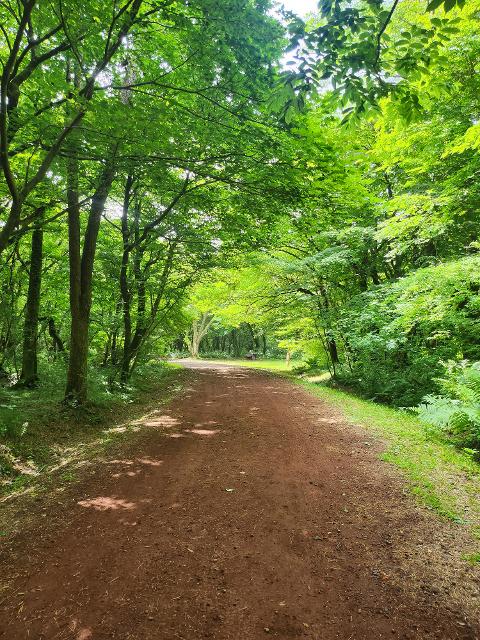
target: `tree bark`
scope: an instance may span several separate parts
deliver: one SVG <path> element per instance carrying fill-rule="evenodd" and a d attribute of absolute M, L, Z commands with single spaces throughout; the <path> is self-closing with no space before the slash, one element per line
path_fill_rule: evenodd
<path fill-rule="evenodd" d="M 334 367 L 340 363 L 338 354 L 338 350 L 337 345 L 335 339 L 329 336 L 327 336 L 327 341 L 329 352 L 329 353 L 332 363 Z"/>
<path fill-rule="evenodd" d="M 187 338 L 187 342 L 191 357 L 195 359 L 199 357 L 199 351 L 201 343 L 212 323 L 215 318 L 208 312 L 204 312 L 198 320 L 194 320 L 192 324 L 192 336 Z"/>
<path fill-rule="evenodd" d="M 53 352 L 64 352 L 65 348 L 64 344 L 56 328 L 55 321 L 53 317 L 48 317 L 48 331 L 49 335 L 52 340 Z"/>
<path fill-rule="evenodd" d="M 131 250 L 130 241 L 130 233 L 128 221 L 128 216 L 132 194 L 133 176 L 128 175 L 125 186 L 121 225 L 123 249 L 119 280 L 122 305 L 122 309 L 124 329 L 124 341 L 121 371 L 121 381 L 126 383 L 130 366 L 129 354 L 132 332 L 131 309 L 131 294 L 128 282 L 128 270 Z"/>
<path fill-rule="evenodd" d="M 69 255 L 70 263 L 70 302 L 71 316 L 70 349 L 65 398 L 66 402 L 81 404 L 87 400 L 88 335 L 92 297 L 93 270 L 96 247 L 101 217 L 115 174 L 115 148 L 101 174 L 96 191 L 92 199 L 88 221 L 84 236 L 83 251 L 81 251 L 80 228 L 80 213 L 78 193 L 78 167 L 72 165 L 68 173 L 69 182 L 68 191 Z"/>
<path fill-rule="evenodd" d="M 265 334 L 263 332 L 262 337 L 262 352 L 264 356 L 266 355 L 267 351 L 267 339 Z"/>
<path fill-rule="evenodd" d="M 131 291 L 128 300 L 128 308 L 124 314 L 125 326 L 125 335 L 122 361 L 121 378 L 122 384 L 127 382 L 135 365 L 139 353 L 143 347 L 154 325 L 165 290 L 170 273 L 172 269 L 175 250 L 175 244 L 171 243 L 168 248 L 162 273 L 158 279 L 156 295 L 150 305 L 150 309 L 147 316 L 147 299 L 146 284 L 148 276 L 148 264 L 142 267 L 142 263 L 146 247 L 143 243 L 136 246 L 133 264 L 135 294 L 137 299 L 136 312 L 135 330 L 133 331 L 130 313 L 131 309 Z M 139 229 L 139 208 L 135 216 L 134 227 L 135 237 Z"/>
<path fill-rule="evenodd" d="M 31 254 L 28 293 L 25 313 L 25 317 L 23 337 L 22 370 L 19 383 L 23 386 L 34 387 L 38 381 L 38 358 L 37 351 L 38 335 L 39 313 L 41 290 L 42 267 L 43 255 L 43 231 L 40 221 L 32 232 Z"/>

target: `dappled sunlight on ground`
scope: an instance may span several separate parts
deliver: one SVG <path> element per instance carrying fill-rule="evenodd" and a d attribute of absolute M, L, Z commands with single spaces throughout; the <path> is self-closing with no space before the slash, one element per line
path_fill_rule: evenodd
<path fill-rule="evenodd" d="M 216 434 L 220 432 L 220 430 L 197 429 L 196 429 L 191 429 L 187 430 L 189 433 L 193 433 L 198 435 L 211 436 Z"/>
<path fill-rule="evenodd" d="M 430 515 L 413 509 L 403 487 L 377 459 L 377 448 L 364 441 L 368 437 L 345 422 L 336 408 L 284 380 L 258 375 L 238 376 L 229 368 L 223 376 L 214 371 L 195 373 L 195 388 L 190 399 L 182 395 L 174 402 L 125 425 L 129 437 L 112 438 L 113 448 L 93 450 L 91 466 L 62 496 L 54 496 L 51 510 L 32 502 L 41 523 L 31 537 L 32 525 L 17 535 L 27 544 L 18 554 L 12 543 L 14 576 L 7 609 L 0 611 L 0 635 L 2 639 L 98 640 L 109 637 L 136 640 L 235 638 L 258 640 L 262 638 L 348 639 L 403 638 L 474 640 L 464 629 L 460 598 L 450 598 L 452 619 L 440 591 L 454 546 L 437 521 L 427 527 Z M 440 529 L 438 545 L 447 550 L 438 564 L 438 582 L 430 578 L 436 551 L 429 555 Z M 474 573 L 465 562 L 454 575 L 459 586 Z M 394 575 L 392 560 L 400 566 Z"/>
<path fill-rule="evenodd" d="M 137 471 L 120 472 L 114 473 L 112 475 L 113 478 L 119 478 L 125 476 L 130 477 L 134 477 L 140 474 L 140 470 L 135 470 Z"/>
<path fill-rule="evenodd" d="M 155 416 L 148 420 L 140 422 L 141 426 L 153 427 L 170 428 L 181 423 L 177 418 L 173 418 L 173 417 L 166 414 L 165 415 Z"/>
<path fill-rule="evenodd" d="M 74 618 L 71 621 L 68 626 L 71 633 L 77 634 L 74 636 L 75 640 L 89 640 L 93 637 L 93 633 L 90 627 L 84 627 L 78 628 L 80 624 L 78 620 Z"/>
<path fill-rule="evenodd" d="M 163 460 L 159 460 L 149 457 L 144 457 L 140 458 L 137 458 L 134 460 L 116 459 L 112 460 L 104 460 L 102 463 L 112 465 L 121 465 L 130 466 L 138 464 L 149 466 L 155 466 L 157 467 L 163 465 Z"/>
<path fill-rule="evenodd" d="M 147 457 L 143 457 L 145 458 L 141 458 L 137 459 L 137 462 L 144 465 L 157 467 L 162 465 L 163 464 L 163 460 L 157 460 Z"/>
<path fill-rule="evenodd" d="M 114 496 L 110 497 L 102 496 L 78 501 L 77 504 L 86 508 L 92 508 L 98 511 L 117 510 L 131 510 L 135 508 L 135 503 L 126 501 L 126 500 L 118 498 Z"/>
<path fill-rule="evenodd" d="M 126 470 L 116 470 L 112 475 L 113 478 L 130 477 L 138 476 L 142 471 L 141 466 L 148 467 L 159 467 L 163 464 L 163 460 L 159 460 L 146 456 L 141 458 L 137 458 L 134 460 L 119 459 L 109 460 L 103 460 L 103 464 L 126 467 Z M 137 468 L 132 469 L 133 465 Z"/>
<path fill-rule="evenodd" d="M 179 420 L 167 414 L 162 414 L 157 410 L 144 415 L 138 419 L 130 422 L 119 425 L 115 427 L 104 430 L 103 433 L 107 436 L 114 434 L 121 434 L 129 431 L 138 432 L 144 427 L 157 428 L 170 428 L 180 423 Z"/>

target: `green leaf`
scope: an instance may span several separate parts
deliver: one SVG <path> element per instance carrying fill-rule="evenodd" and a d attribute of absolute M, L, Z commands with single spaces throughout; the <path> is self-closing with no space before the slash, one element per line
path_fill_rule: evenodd
<path fill-rule="evenodd" d="M 427 9 L 427 11 L 434 11 L 444 4 L 445 0 L 433 0 L 428 4 Z"/>

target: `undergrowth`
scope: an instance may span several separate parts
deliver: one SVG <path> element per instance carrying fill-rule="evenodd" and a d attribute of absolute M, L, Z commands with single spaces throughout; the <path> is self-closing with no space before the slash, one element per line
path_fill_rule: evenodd
<path fill-rule="evenodd" d="M 10 493 L 31 485 L 41 472 L 60 462 L 63 452 L 85 444 L 98 438 L 105 428 L 120 421 L 132 418 L 147 405 L 163 400 L 168 386 L 181 377 L 182 369 L 160 362 L 155 362 L 137 369 L 128 387 L 112 387 L 108 370 L 95 370 L 90 373 L 90 400 L 87 405 L 76 408 L 68 407 L 62 404 L 64 372 L 61 366 L 48 368 L 42 375 L 40 385 L 34 389 L 0 389 L 0 493 Z"/>

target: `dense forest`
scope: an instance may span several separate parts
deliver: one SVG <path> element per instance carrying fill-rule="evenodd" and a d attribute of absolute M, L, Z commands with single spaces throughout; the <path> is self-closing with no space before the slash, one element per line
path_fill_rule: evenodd
<path fill-rule="evenodd" d="M 1 108 L 0 113 L 0 358 L 2 431 L 7 432 L 16 406 L 33 390 L 56 395 L 56 402 L 75 408 L 88 402 L 99 379 L 111 395 L 135 384 L 132 376 L 173 355 L 240 357 L 250 354 L 298 360 L 298 370 L 328 370 L 333 381 L 374 400 L 418 410 L 426 421 L 445 429 L 457 443 L 473 449 L 480 444 L 480 246 L 479 242 L 480 160 L 480 3 L 476 0 L 361 1 L 325 0 L 304 20 L 267 0 L 130 0 L 99 2 L 92 0 L 0 1 Z"/>

